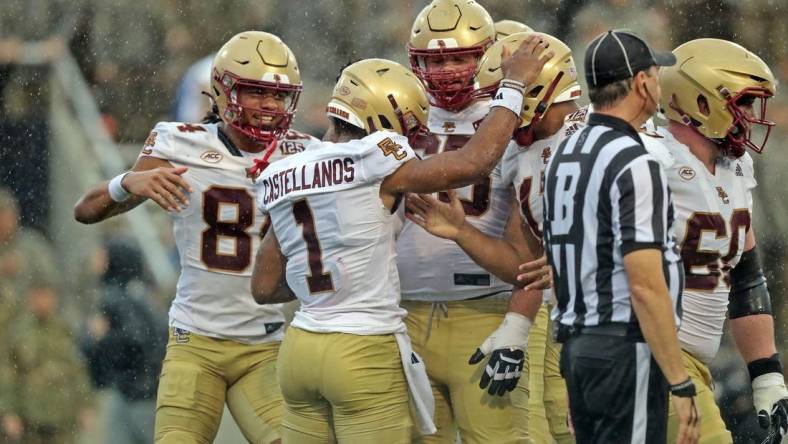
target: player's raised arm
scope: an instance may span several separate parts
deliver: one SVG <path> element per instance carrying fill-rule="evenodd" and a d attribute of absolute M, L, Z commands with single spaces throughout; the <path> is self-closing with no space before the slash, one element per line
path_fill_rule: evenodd
<path fill-rule="evenodd" d="M 404 165 L 384 181 L 382 191 L 393 194 L 409 191 L 425 193 L 466 186 L 488 175 L 499 161 L 518 124 L 525 86 L 536 79 L 545 63 L 553 57 L 553 52 L 547 48 L 538 35 L 534 34 L 528 37 L 516 52 L 502 64 L 505 76 L 491 104 L 491 110 L 473 137 L 459 150 L 440 153 L 423 160 L 413 160 Z"/>
<path fill-rule="evenodd" d="M 153 199 L 159 206 L 168 211 L 178 211 L 189 204 L 187 193 L 191 192 L 191 188 L 182 175 L 187 171 L 187 167 L 175 167 L 166 159 L 142 154 L 130 171 L 123 173 L 108 181 L 99 183 L 86 192 L 75 205 L 74 216 L 78 222 L 86 224 L 96 223 L 133 209 L 148 198 Z M 163 136 L 158 139 L 153 135 L 146 149 L 162 151 L 162 147 L 155 147 L 154 144 L 164 145 Z"/>

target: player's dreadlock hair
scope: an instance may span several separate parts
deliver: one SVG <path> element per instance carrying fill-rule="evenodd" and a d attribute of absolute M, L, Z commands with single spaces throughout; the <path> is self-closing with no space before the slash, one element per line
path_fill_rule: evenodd
<path fill-rule="evenodd" d="M 360 139 L 365 137 L 368 135 L 365 129 L 356 126 L 348 122 L 338 118 L 334 117 L 329 117 L 329 119 L 333 124 L 338 135 L 348 136 L 353 139 Z"/>
<path fill-rule="evenodd" d="M 206 114 L 203 118 L 201 123 L 206 124 L 218 123 L 222 121 L 221 116 L 220 118 L 219 113 L 218 106 L 214 103 L 212 103 L 212 107 Z"/>
<path fill-rule="evenodd" d="M 335 79 L 335 84 L 339 80 L 342 74 L 347 67 L 353 64 L 362 60 L 364 60 L 360 58 L 356 58 L 349 61 L 342 66 L 339 71 Z"/>

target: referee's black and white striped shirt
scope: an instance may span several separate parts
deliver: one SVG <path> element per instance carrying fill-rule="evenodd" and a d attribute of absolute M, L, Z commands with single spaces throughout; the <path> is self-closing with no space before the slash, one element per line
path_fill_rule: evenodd
<path fill-rule="evenodd" d="M 546 252 L 555 274 L 557 305 L 553 315 L 561 324 L 572 326 L 595 326 L 614 322 L 638 324 L 631 304 L 631 295 L 622 257 L 632 251 L 644 248 L 660 248 L 663 253 L 663 269 L 653 271 L 664 274 L 674 306 L 677 324 L 680 316 L 680 297 L 684 281 L 681 259 L 677 249 L 673 227 L 673 206 L 665 175 L 657 161 L 646 151 L 638 134 L 627 122 L 614 117 L 595 113 L 590 116 L 588 126 L 565 140 L 554 153 L 546 170 L 544 194 L 544 235 Z"/>

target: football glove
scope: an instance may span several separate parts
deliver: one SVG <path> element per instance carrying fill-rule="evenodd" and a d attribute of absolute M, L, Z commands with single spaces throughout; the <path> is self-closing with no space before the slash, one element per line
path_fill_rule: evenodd
<path fill-rule="evenodd" d="M 522 373 L 529 331 L 532 323 L 528 318 L 517 313 L 508 312 L 501 324 L 481 345 L 469 359 L 469 364 L 474 365 L 480 363 L 485 356 L 490 356 L 484 371 L 481 377 L 479 385 L 481 389 L 487 388 L 490 395 L 502 396 L 508 391 L 514 390 Z"/>
<path fill-rule="evenodd" d="M 772 443 L 779 443 L 788 432 L 788 391 L 785 384 L 783 374 L 773 372 L 764 374 L 755 378 L 752 382 L 753 396 L 753 401 L 760 425 L 774 433 L 770 433 L 774 438 Z"/>

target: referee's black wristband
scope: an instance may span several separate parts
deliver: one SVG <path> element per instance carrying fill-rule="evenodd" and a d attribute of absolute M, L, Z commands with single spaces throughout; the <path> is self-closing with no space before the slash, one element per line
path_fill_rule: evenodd
<path fill-rule="evenodd" d="M 670 393 L 674 396 L 681 397 L 692 397 L 696 396 L 696 388 L 690 377 L 688 379 L 678 384 L 672 385 L 669 388 Z"/>

